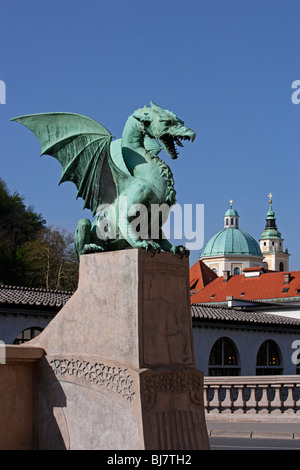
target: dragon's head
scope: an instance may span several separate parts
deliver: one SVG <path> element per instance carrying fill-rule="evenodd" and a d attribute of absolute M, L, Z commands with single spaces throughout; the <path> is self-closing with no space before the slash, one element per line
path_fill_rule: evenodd
<path fill-rule="evenodd" d="M 173 112 L 164 109 L 151 101 L 151 107 L 150 108 L 146 106 L 142 109 L 138 109 L 132 116 L 141 122 L 144 127 L 144 131 L 147 136 L 158 141 L 172 159 L 176 159 L 178 156 L 178 152 L 175 146 L 176 143 L 179 147 L 183 147 L 181 140 L 194 140 L 196 136 L 195 132 L 184 126 L 184 122 L 177 117 Z"/>

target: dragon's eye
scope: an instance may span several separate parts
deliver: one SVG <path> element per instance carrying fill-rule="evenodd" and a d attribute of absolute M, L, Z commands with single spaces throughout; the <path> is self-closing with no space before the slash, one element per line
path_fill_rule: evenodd
<path fill-rule="evenodd" d="M 164 119 L 160 119 L 160 122 L 164 123 L 166 125 L 171 126 L 173 124 L 173 120 L 171 119 L 166 118 Z"/>

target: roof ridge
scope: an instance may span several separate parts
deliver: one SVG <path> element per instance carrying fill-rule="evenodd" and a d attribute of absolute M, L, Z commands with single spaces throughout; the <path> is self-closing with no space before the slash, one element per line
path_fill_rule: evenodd
<path fill-rule="evenodd" d="M 219 309 L 217 308 L 226 309 L 232 310 L 236 308 L 232 307 L 229 307 L 225 305 L 219 305 L 213 304 L 211 305 L 207 303 L 194 303 L 190 304 L 193 306 L 206 307 L 210 308 L 214 308 Z"/>
<path fill-rule="evenodd" d="M 196 309 L 197 305 L 193 304 L 192 307 L 192 317 L 205 320 L 215 320 L 245 323 L 263 324 L 267 323 L 275 325 L 280 325 L 300 327 L 300 319 L 286 316 L 263 312 L 239 310 L 234 308 L 213 308 L 207 305 L 198 305 L 199 309 Z M 224 313 L 219 311 L 225 310 Z"/>
<path fill-rule="evenodd" d="M 1 286 L 0 284 L 0 289 L 20 290 L 30 291 L 34 292 L 38 292 L 57 293 L 72 294 L 76 291 L 61 290 L 57 289 L 50 289 L 34 287 L 24 286 L 19 286 L 3 284 Z"/>

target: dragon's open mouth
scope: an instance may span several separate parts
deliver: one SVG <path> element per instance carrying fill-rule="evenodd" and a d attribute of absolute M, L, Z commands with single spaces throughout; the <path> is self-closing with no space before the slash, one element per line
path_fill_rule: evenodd
<path fill-rule="evenodd" d="M 164 134 L 159 139 L 162 144 L 172 159 L 176 159 L 177 158 L 179 154 L 175 146 L 175 142 L 178 146 L 183 147 L 183 145 L 181 141 L 182 139 L 191 141 L 190 140 L 192 139 L 188 136 L 173 136 L 169 134 Z"/>

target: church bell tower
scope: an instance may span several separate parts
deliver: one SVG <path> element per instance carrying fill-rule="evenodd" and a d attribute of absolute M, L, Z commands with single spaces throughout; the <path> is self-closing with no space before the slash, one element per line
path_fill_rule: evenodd
<path fill-rule="evenodd" d="M 260 241 L 260 248 L 263 254 L 264 258 L 264 266 L 268 269 L 274 271 L 289 271 L 289 254 L 286 248 L 284 252 L 283 242 L 284 240 L 281 235 L 277 228 L 275 214 L 272 207 L 272 195 L 270 192 L 269 197 L 269 209 L 267 213 L 265 231 L 262 233 Z"/>

